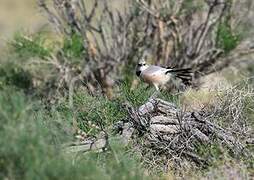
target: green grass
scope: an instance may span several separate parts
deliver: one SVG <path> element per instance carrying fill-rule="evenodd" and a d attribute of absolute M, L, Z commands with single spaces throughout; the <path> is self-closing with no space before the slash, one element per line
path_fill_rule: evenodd
<path fill-rule="evenodd" d="M 128 102 L 135 107 L 137 107 L 144 104 L 144 103 L 148 101 L 148 100 L 156 91 L 154 87 L 148 87 L 146 83 L 140 82 L 140 83 L 136 88 L 132 89 L 131 89 L 129 84 L 127 83 L 122 83 L 120 87 L 120 100 L 123 102 Z M 179 97 L 180 95 L 173 94 L 169 92 L 162 90 L 159 92 L 158 92 L 156 97 L 157 97 L 176 104 L 179 105 Z"/>
<path fill-rule="evenodd" d="M 196 150 L 197 150 L 197 154 L 204 158 L 206 161 L 206 163 L 211 165 L 220 159 L 222 159 L 222 158 L 225 154 L 224 150 L 223 150 L 219 144 L 215 143 L 211 144 L 207 144 L 207 145 L 202 144 L 198 144 Z"/>
<path fill-rule="evenodd" d="M 129 102 L 132 105 L 136 107 L 141 105 L 145 103 L 150 96 L 152 95 L 153 91 L 153 89 L 151 88 L 148 89 L 145 84 L 142 84 L 140 85 L 136 88 L 132 90 L 129 84 L 125 83 L 122 83 L 120 86 L 120 97 L 121 101 L 125 102 Z"/>
<path fill-rule="evenodd" d="M 106 128 L 111 125 L 115 122 L 120 120 L 126 117 L 126 113 L 124 109 L 122 109 L 120 102 L 116 100 L 112 102 L 105 97 L 96 97 L 90 96 L 87 92 L 81 91 L 77 91 L 73 96 L 73 108 L 70 108 L 68 98 L 64 98 L 61 103 L 56 106 L 57 112 L 63 117 L 70 117 L 69 120 L 73 115 L 77 119 L 79 128 L 85 132 L 89 135 L 94 135 L 102 129 L 100 128 Z"/>

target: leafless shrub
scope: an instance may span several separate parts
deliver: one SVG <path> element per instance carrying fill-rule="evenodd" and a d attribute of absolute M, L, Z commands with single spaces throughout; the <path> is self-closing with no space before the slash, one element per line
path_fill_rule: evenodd
<path fill-rule="evenodd" d="M 248 85 L 248 81 L 244 81 L 246 82 L 240 84 L 245 84 L 244 87 L 238 87 L 243 85 L 237 85 L 231 88 L 230 88 L 223 92 L 219 93 L 218 94 L 217 96 L 219 100 L 214 108 L 213 113 L 214 119 L 219 119 L 220 123 L 222 123 L 226 129 L 228 129 L 233 133 L 239 137 L 239 138 L 243 136 L 243 137 L 251 133 L 250 122 L 250 120 L 247 113 L 246 112 L 250 103 L 252 103 L 254 99 L 254 93 L 252 85 Z"/>
<path fill-rule="evenodd" d="M 244 9 L 246 13 L 239 14 L 233 10 L 241 8 L 237 2 L 224 0 L 194 1 L 170 1 L 130 0 L 128 6 L 124 7 L 122 12 L 116 9 L 112 9 L 107 1 L 94 0 L 92 7 L 88 8 L 85 0 L 75 0 L 71 1 L 63 0 L 52 0 L 53 8 L 49 7 L 45 0 L 38 0 L 39 5 L 46 13 L 50 22 L 52 23 L 57 31 L 65 36 L 69 37 L 74 33 L 80 35 L 82 39 L 85 53 L 79 67 L 74 67 L 70 65 L 69 61 L 61 52 L 53 57 L 62 63 L 60 69 L 63 82 L 67 87 L 75 81 L 80 80 L 84 80 L 87 88 L 92 92 L 99 86 L 108 97 L 112 96 L 112 90 L 115 82 L 123 77 L 122 73 L 124 68 L 131 65 L 134 67 L 135 61 L 139 57 L 147 50 L 151 51 L 155 63 L 171 66 L 180 67 L 186 66 L 194 68 L 194 79 L 213 72 L 222 69 L 244 53 L 249 53 L 249 49 L 240 49 L 231 53 L 227 54 L 224 49 L 218 46 L 218 27 L 226 20 L 230 30 L 234 28 L 238 27 L 244 16 L 250 12 L 249 8 Z M 231 49 L 235 48 L 238 42 L 234 39 Z M 252 1 L 246 0 L 249 6 L 252 7 Z M 236 18 L 230 17 L 233 11 Z M 232 39 L 236 38 L 232 33 Z"/>
<path fill-rule="evenodd" d="M 82 63 L 80 64 L 82 71 L 77 75 L 78 69 L 71 70 L 67 73 L 72 74 L 72 78 L 76 73 L 77 77 L 76 80 L 80 79 L 84 79 L 88 88 L 92 93 L 99 85 L 109 98 L 112 96 L 112 88 L 114 84 L 113 77 L 117 80 L 116 76 L 119 74 L 119 67 L 122 67 L 126 63 L 128 59 L 132 59 L 138 48 L 136 45 L 136 35 L 137 33 L 133 24 L 132 23 L 134 15 L 129 13 L 120 13 L 119 11 L 113 12 L 110 8 L 107 1 L 95 1 L 89 13 L 85 2 L 81 0 L 76 1 L 54 0 L 52 1 L 54 5 L 54 10 L 50 9 L 44 0 L 39 0 L 39 5 L 48 15 L 50 22 L 52 22 L 57 31 L 66 36 L 70 36 L 74 33 L 81 35 L 85 52 Z M 64 65 L 68 65 L 68 60 L 61 56 L 57 57 L 63 59 L 67 63 Z M 71 80 L 72 79 L 67 79 L 67 85 Z"/>

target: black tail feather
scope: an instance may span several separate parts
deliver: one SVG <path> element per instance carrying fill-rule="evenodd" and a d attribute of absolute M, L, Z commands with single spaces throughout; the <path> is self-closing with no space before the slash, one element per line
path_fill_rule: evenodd
<path fill-rule="evenodd" d="M 181 69 L 170 69 L 166 72 L 169 73 L 170 73 L 173 72 L 171 73 L 178 72 L 187 73 L 187 72 L 191 73 L 192 71 L 192 69 L 190 68 L 185 68 Z"/>
<path fill-rule="evenodd" d="M 166 72 L 166 74 L 168 73 L 172 73 L 176 75 L 174 76 L 182 80 L 182 82 L 186 85 L 191 85 L 192 77 L 192 72 L 191 70 L 193 69 L 189 68 L 184 68 L 186 69 L 171 69 Z"/>
<path fill-rule="evenodd" d="M 180 73 L 175 74 L 178 76 L 186 77 L 190 77 L 191 76 L 190 73 L 184 73 L 186 74 Z"/>
<path fill-rule="evenodd" d="M 191 85 L 192 79 L 191 75 L 189 78 L 185 78 L 180 76 L 175 76 L 180 79 L 181 79 L 184 84 L 187 85 Z"/>
<path fill-rule="evenodd" d="M 179 78 L 183 80 L 191 80 L 193 78 L 191 76 L 187 77 L 177 76 L 175 77 Z"/>

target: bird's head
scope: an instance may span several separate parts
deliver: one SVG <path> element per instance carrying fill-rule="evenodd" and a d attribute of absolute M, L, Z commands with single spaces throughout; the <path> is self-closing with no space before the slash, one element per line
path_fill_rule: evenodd
<path fill-rule="evenodd" d="M 140 76 L 141 72 L 148 68 L 149 67 L 146 62 L 144 58 L 141 58 L 138 63 L 136 69 L 136 75 L 139 76 Z"/>

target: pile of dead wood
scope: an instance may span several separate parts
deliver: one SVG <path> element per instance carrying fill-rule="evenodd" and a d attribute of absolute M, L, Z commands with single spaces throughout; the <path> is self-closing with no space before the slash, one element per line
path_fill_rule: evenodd
<path fill-rule="evenodd" d="M 126 145 L 131 141 L 134 142 L 138 142 L 141 138 L 143 143 L 134 143 L 137 149 L 141 150 L 146 148 L 151 150 L 157 154 L 162 155 L 168 159 L 187 160 L 199 165 L 205 165 L 208 161 L 199 154 L 197 150 L 201 144 L 204 148 L 212 144 L 217 144 L 227 150 L 231 155 L 236 157 L 243 156 L 247 157 L 251 155 L 246 148 L 246 142 L 237 137 L 229 130 L 218 125 L 210 112 L 184 112 L 174 104 L 160 99 L 151 99 L 143 105 L 136 109 L 128 104 L 124 105 L 128 112 L 129 117 L 116 123 L 113 128 L 116 133 L 112 136 L 103 131 L 96 137 L 84 139 L 82 142 L 74 143 L 68 146 L 67 151 L 72 152 L 102 151 L 107 149 L 110 143 L 111 137 L 119 136 L 122 142 Z"/>

